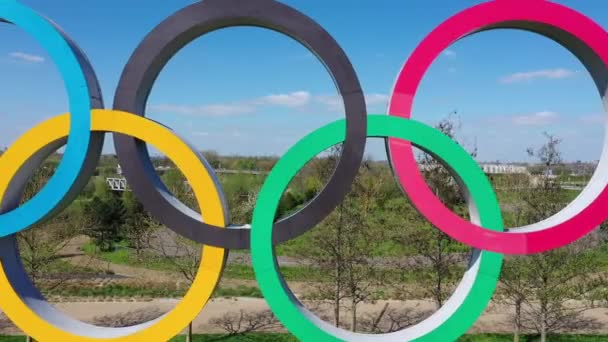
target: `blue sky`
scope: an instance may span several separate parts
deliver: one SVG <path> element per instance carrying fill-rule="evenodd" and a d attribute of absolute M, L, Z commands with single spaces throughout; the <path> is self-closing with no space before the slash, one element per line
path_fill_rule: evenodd
<path fill-rule="evenodd" d="M 173 128 L 200 149 L 212 149 L 224 154 L 259 155 L 283 153 L 295 142 L 319 126 L 344 116 L 331 78 L 314 56 L 295 41 L 271 31 L 257 28 L 239 27 L 213 32 L 188 45 L 172 59 L 157 80 L 148 103 L 148 116 Z M 563 138 L 562 149 L 566 160 L 593 160 L 599 158 L 603 137 L 603 111 L 599 97 L 590 77 L 573 55 L 552 41 L 527 32 L 503 30 L 481 33 L 458 42 L 436 60 L 424 79 L 414 105 L 414 118 L 433 125 L 453 110 L 458 110 L 461 123 L 460 135 L 467 148 L 477 143 L 480 160 L 526 161 L 525 149 L 543 143 L 542 131 L 547 131 Z M 288 0 L 284 1 L 313 18 L 332 34 L 349 56 L 367 95 L 369 113 L 382 113 L 398 72 L 410 53 L 426 34 L 448 17 L 479 1 L 418 0 L 403 1 Z M 91 60 L 103 89 L 106 105 L 111 105 L 118 78 L 128 58 L 143 37 L 162 19 L 194 1 L 176 0 L 115 0 L 93 1 L 69 0 L 20 0 L 52 19 L 74 38 Z M 48 56 L 34 40 L 18 28 L 4 25 L 0 31 L 0 84 L 1 146 L 8 146 L 17 136 L 45 118 L 67 111 L 67 101 L 61 78 Z M 603 1 L 568 1 L 558 1 L 578 10 L 608 29 L 608 4 Z M 385 159 L 383 143 L 370 140 L 368 152 L 374 159 Z M 105 151 L 112 151 L 110 138 Z"/>

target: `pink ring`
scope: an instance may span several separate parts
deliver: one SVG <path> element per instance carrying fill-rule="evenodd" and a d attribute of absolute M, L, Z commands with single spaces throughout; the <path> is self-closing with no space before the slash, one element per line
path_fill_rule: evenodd
<path fill-rule="evenodd" d="M 567 7 L 543 0 L 497 0 L 477 5 L 461 12 L 445 21 L 430 33 L 415 50 L 399 73 L 389 105 L 388 114 L 406 118 L 410 117 L 414 96 L 422 78 L 434 59 L 451 44 L 460 39 L 477 32 L 501 27 L 518 28 L 543 34 L 565 46 L 579 57 L 591 72 L 602 95 L 605 90 L 608 59 L 608 36 L 605 30 L 589 18 Z M 586 193 L 594 197 L 579 211 L 565 217 L 559 213 L 552 217 L 558 223 L 534 231 L 518 232 L 499 232 L 485 229 L 461 218 L 446 207 L 432 192 L 419 171 L 411 144 L 402 140 L 392 138 L 387 141 L 390 162 L 403 189 L 420 212 L 428 218 L 430 222 L 456 240 L 476 248 L 507 254 L 533 254 L 561 247 L 578 239 L 601 224 L 608 216 L 608 187 L 605 180 L 595 192 L 591 189 Z M 596 63 L 590 67 L 590 60 Z"/>

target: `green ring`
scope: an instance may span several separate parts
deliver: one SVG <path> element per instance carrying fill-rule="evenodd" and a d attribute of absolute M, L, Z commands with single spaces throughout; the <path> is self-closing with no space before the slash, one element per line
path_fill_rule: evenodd
<path fill-rule="evenodd" d="M 273 221 L 282 194 L 292 179 L 303 166 L 318 154 L 332 146 L 344 141 L 346 129 L 346 120 L 339 120 L 318 129 L 308 135 L 291 148 L 277 163 L 267 178 L 259 194 L 253 216 L 251 235 L 251 245 L 252 263 L 259 286 L 272 311 L 290 332 L 302 341 L 389 341 L 404 340 L 427 341 L 454 341 L 468 330 L 485 309 L 491 298 L 497 285 L 503 258 L 502 254 L 480 251 L 474 265 L 465 274 L 459 288 L 466 284 L 458 303 L 456 292 L 438 312 L 417 325 L 395 333 L 372 335 L 352 332 L 337 328 L 319 319 L 301 305 L 284 282 L 277 265 L 272 242 Z M 390 137 L 408 140 L 421 149 L 431 152 L 454 170 L 459 176 L 468 190 L 480 216 L 480 224 L 490 230 L 503 231 L 503 223 L 498 203 L 494 192 L 484 173 L 465 150 L 439 131 L 417 121 L 383 115 L 369 115 L 367 137 Z M 443 317 L 435 317 L 443 311 Z"/>

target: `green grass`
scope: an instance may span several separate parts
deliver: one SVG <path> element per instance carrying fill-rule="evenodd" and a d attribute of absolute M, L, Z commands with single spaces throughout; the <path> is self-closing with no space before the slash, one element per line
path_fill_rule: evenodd
<path fill-rule="evenodd" d="M 236 342 L 294 342 L 299 341 L 290 334 L 270 333 L 251 333 L 246 335 L 229 337 L 225 335 L 216 334 L 194 335 L 193 341 L 198 342 L 225 341 Z M 608 335 L 590 336 L 592 335 L 553 335 L 548 337 L 548 341 L 555 342 L 604 342 L 608 341 Z M 461 342 L 509 342 L 513 340 L 512 335 L 484 334 L 478 334 L 474 335 L 465 335 L 457 341 Z M 21 342 L 25 341 L 25 337 L 21 336 L 0 336 L 0 342 Z M 535 336 L 522 336 L 520 342 L 532 342 L 539 341 L 539 338 Z M 185 336 L 181 335 L 173 338 L 170 342 L 181 342 L 185 341 Z"/>
<path fill-rule="evenodd" d="M 595 336 L 589 335 L 549 335 L 546 340 L 553 342 L 604 342 L 608 341 L 608 335 L 599 335 Z M 465 335 L 458 340 L 461 342 L 509 342 L 513 341 L 513 335 L 493 334 L 477 334 L 475 335 Z M 540 341 L 540 337 L 536 336 L 527 335 L 520 337 L 520 342 L 533 342 Z"/>
<path fill-rule="evenodd" d="M 145 268 L 153 270 L 170 271 L 180 271 L 173 262 L 164 257 L 153 255 L 149 253 L 144 254 L 139 260 L 132 249 L 120 248 L 110 252 L 98 252 L 92 243 L 88 243 L 83 246 L 83 251 L 87 254 L 111 263 Z M 286 280 L 291 281 L 322 281 L 326 278 L 314 268 L 303 266 L 287 266 L 281 268 L 282 273 Z M 224 270 L 223 276 L 230 279 L 255 280 L 255 275 L 251 266 L 247 265 L 233 264 L 229 264 Z"/>
<path fill-rule="evenodd" d="M 23 336 L 0 336 L 0 341 L 3 342 L 22 342 L 26 341 L 25 337 Z"/>
<path fill-rule="evenodd" d="M 95 248 L 90 242 L 83 247 L 84 252 L 98 258 L 112 263 L 163 271 L 179 271 L 175 264 L 166 258 L 147 253 L 143 255 L 138 260 L 133 250 L 124 248 L 118 248 L 111 252 L 95 252 Z M 281 266 L 281 273 L 286 281 L 319 282 L 329 281 L 330 279 L 327 273 L 323 272 L 319 272 L 317 268 L 309 266 Z M 252 280 L 256 279 L 252 267 L 248 265 L 238 264 L 230 264 L 225 267 L 223 277 L 227 279 Z M 420 280 L 421 272 L 413 271 L 404 273 L 404 270 L 397 270 L 388 268 L 382 270 L 382 276 L 396 278 L 403 282 L 416 282 Z M 455 274 L 461 274 L 464 270 L 459 269 Z"/>
<path fill-rule="evenodd" d="M 217 288 L 214 294 L 214 297 L 245 297 L 264 298 L 259 288 L 247 286 L 240 285 L 235 288 Z"/>
<path fill-rule="evenodd" d="M 64 286 L 58 287 L 50 291 L 43 291 L 45 295 L 80 297 L 103 297 L 126 298 L 136 297 L 173 298 L 182 297 L 186 291 L 186 289 L 181 289 L 174 286 L 149 286 L 151 285 L 144 286 L 113 284 L 109 284 L 100 287 L 86 286 Z"/>
<path fill-rule="evenodd" d="M 95 268 L 82 265 L 75 265 L 71 263 L 61 259 L 57 259 L 52 262 L 48 267 L 46 271 L 50 274 L 57 273 L 82 274 L 99 274 L 100 270 Z"/>
<path fill-rule="evenodd" d="M 67 297 L 99 297 L 122 298 L 144 297 L 153 298 L 182 298 L 188 289 L 187 287 L 178 287 L 172 284 L 150 285 L 143 286 L 115 284 L 110 284 L 98 287 L 70 286 L 61 286 L 49 291 L 42 291 L 45 295 L 49 296 L 53 295 Z M 242 285 L 237 287 L 218 287 L 215 291 L 213 297 L 248 297 L 263 298 L 262 294 L 257 287 L 245 286 Z"/>
<path fill-rule="evenodd" d="M 284 266 L 280 267 L 283 277 L 288 281 L 324 281 L 328 280 L 327 275 L 312 267 L 304 266 Z M 248 265 L 236 264 L 229 264 L 225 269 L 223 275 L 224 277 L 233 279 L 250 280 L 255 280 L 255 275 L 252 267 Z"/>

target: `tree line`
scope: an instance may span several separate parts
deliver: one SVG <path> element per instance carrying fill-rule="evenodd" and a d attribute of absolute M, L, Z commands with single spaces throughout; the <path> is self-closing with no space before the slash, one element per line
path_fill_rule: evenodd
<path fill-rule="evenodd" d="M 314 298 L 330 299 L 332 315 L 326 318 L 336 325 L 356 331 L 389 332 L 417 323 L 431 313 L 414 310 L 398 311 L 386 304 L 378 313 L 360 314 L 360 304 L 387 297 L 396 299 L 429 298 L 439 309 L 451 294 L 466 267 L 471 251 L 431 225 L 415 209 L 398 187 L 386 163 L 367 158 L 362 165 L 349 195 L 321 224 L 302 236 L 277 247 L 279 255 L 296 256 L 325 275 L 328 281 L 314 283 Z M 528 256 L 506 257 L 502 271 L 499 288 L 494 301 L 512 307 L 512 323 L 515 342 L 523 332 L 535 331 L 544 342 L 550 333 L 568 331 L 598 323 L 586 318 L 585 312 L 608 301 L 605 273 L 608 253 L 604 231 L 603 226 L 593 234 L 559 250 Z M 179 258 L 162 245 L 151 246 L 152 235 L 162 226 L 145 211 L 131 192 L 110 192 L 102 177 L 93 179 L 74 203 L 54 218 L 18 234 L 19 245 L 25 265 L 33 281 L 42 277 L 72 237 L 85 234 L 101 252 L 111 251 L 121 243 L 136 251 L 137 256 L 151 248 L 160 248 L 164 256 L 174 262 L 186 279 L 192 279 L 201 257 L 191 243 L 175 237 L 175 243 L 182 251 Z M 544 177 L 540 181 L 498 196 L 510 197 L 510 202 L 502 209 L 506 227 L 515 227 L 537 222 L 559 211 L 570 200 L 554 178 Z M 311 161 L 292 182 L 283 196 L 276 215 L 277 219 L 294 212 L 313 198 L 328 180 L 340 156 L 340 146 L 335 146 L 324 155 Z M 234 223 L 250 223 L 257 192 L 264 180 L 264 175 L 219 175 Z M 423 173 L 430 187 L 450 209 L 464 217 L 468 217 L 467 205 L 457 185 L 445 168 L 428 154 L 420 153 L 419 162 L 428 166 Z M 554 169 L 563 164 L 559 147 L 562 140 L 546 133 L 546 143 L 525 152 L 546 169 Z M 214 168 L 270 170 L 276 158 L 226 158 L 207 152 L 206 156 Z M 173 168 L 161 176 L 170 191 L 191 208 L 196 208 L 195 199 L 182 174 Z M 58 156 L 54 154 L 32 178 L 23 200 L 27 200 L 45 184 L 57 165 Z M 457 139 L 457 125 L 452 115 L 435 126 L 450 137 Z M 169 161 L 158 157 L 154 163 L 170 165 Z M 104 167 L 109 170 L 112 158 L 104 161 Z M 416 274 L 416 285 L 409 281 Z M 527 182 L 526 178 L 518 178 L 516 182 Z"/>

